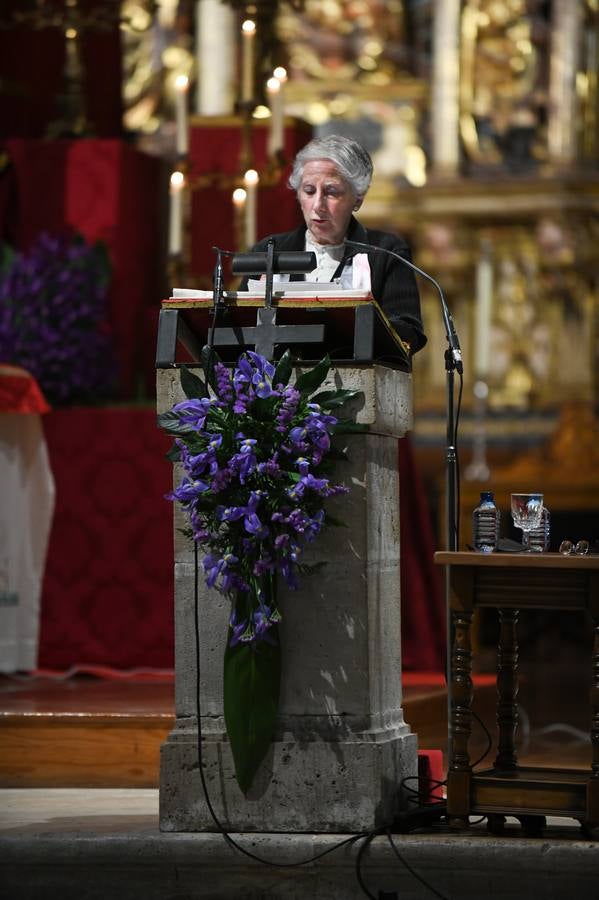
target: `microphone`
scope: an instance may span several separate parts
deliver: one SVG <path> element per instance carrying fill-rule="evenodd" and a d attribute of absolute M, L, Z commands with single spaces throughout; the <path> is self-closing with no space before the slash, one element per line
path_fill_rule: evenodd
<path fill-rule="evenodd" d="M 272 273 L 300 274 L 310 272 L 316 267 L 316 257 L 314 252 L 294 251 L 274 251 L 272 255 Z M 268 271 L 267 252 L 255 251 L 251 252 L 234 254 L 232 269 L 232 274 L 260 274 Z"/>
<path fill-rule="evenodd" d="M 380 252 L 385 253 L 397 259 L 404 265 L 422 276 L 434 285 L 439 294 L 447 339 L 456 370 L 461 375 L 463 371 L 462 355 L 458 337 L 453 320 L 442 290 L 437 281 L 429 274 L 396 252 L 386 248 L 354 241 L 346 240 L 345 245 L 351 248 L 356 248 L 370 252 Z"/>
<path fill-rule="evenodd" d="M 223 274 L 222 255 L 232 255 L 231 251 L 226 251 L 214 246 L 212 249 L 217 255 L 213 284 L 213 306 L 215 310 L 219 307 L 222 301 L 223 293 Z"/>

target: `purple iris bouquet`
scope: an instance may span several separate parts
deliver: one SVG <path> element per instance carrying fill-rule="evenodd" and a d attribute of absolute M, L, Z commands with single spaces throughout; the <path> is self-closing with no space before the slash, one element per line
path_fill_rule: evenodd
<path fill-rule="evenodd" d="M 187 398 L 159 417 L 160 426 L 176 437 L 173 458 L 181 461 L 185 475 L 169 497 L 180 502 L 190 517 L 191 534 L 204 553 L 202 565 L 207 585 L 231 598 L 231 612 L 225 658 L 224 681 L 225 718 L 240 787 L 246 792 L 271 741 L 276 719 L 280 680 L 279 607 L 276 590 L 280 579 L 291 589 L 297 588 L 300 577 L 312 570 L 301 561 L 305 545 L 315 539 L 327 522 L 326 500 L 349 490 L 332 480 L 332 466 L 343 454 L 332 445 L 334 434 L 365 430 L 363 426 L 339 418 L 332 413 L 357 393 L 344 389 L 316 392 L 331 370 L 328 357 L 290 383 L 294 365 L 288 352 L 275 365 L 257 353 L 246 350 L 232 370 L 223 364 L 209 348 L 203 348 L 204 381 L 186 367 L 181 370 L 181 385 Z"/>
<path fill-rule="evenodd" d="M 70 237 L 41 234 L 28 252 L 15 254 L 6 247 L 2 248 L 0 271 L 0 361 L 20 365 L 35 377 L 49 402 L 57 406 L 106 397 L 116 385 L 116 366 L 111 337 L 107 330 L 107 289 L 110 278 L 110 265 L 105 247 L 100 244 L 89 246 L 81 236 Z"/>

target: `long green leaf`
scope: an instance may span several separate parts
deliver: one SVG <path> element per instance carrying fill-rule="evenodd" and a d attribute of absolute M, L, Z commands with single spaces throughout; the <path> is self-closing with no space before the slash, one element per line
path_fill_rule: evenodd
<path fill-rule="evenodd" d="M 303 395 L 309 395 L 319 387 L 325 380 L 331 368 L 331 361 L 328 353 L 314 368 L 302 374 L 297 380 L 294 387 Z"/>
<path fill-rule="evenodd" d="M 312 397 L 312 401 L 321 405 L 324 406 L 333 401 L 345 402 L 355 397 L 361 392 L 357 390 L 341 389 L 333 390 L 324 391 Z"/>
<path fill-rule="evenodd" d="M 227 643 L 224 659 L 224 717 L 233 757 L 238 784 L 244 795 L 248 792 L 256 773 L 270 746 L 275 730 L 279 698 L 281 661 L 277 626 L 272 626 L 267 633 L 275 641 L 274 645 L 262 640 L 250 643 L 240 643 L 233 647 Z"/>
<path fill-rule="evenodd" d="M 338 420 L 337 424 L 333 426 L 332 431 L 336 434 L 361 433 L 369 431 L 369 425 L 365 423 L 357 423 L 350 420 Z"/>
<path fill-rule="evenodd" d="M 293 362 L 291 354 L 289 350 L 286 350 L 277 364 L 272 382 L 275 387 L 279 384 L 286 386 L 289 382 L 293 369 Z"/>
<path fill-rule="evenodd" d="M 188 399 L 200 399 L 208 396 L 208 391 L 206 385 L 202 379 L 188 368 L 182 365 L 180 372 L 180 380 L 182 389 Z"/>
<path fill-rule="evenodd" d="M 196 431 L 190 424 L 182 422 L 177 413 L 170 410 L 160 413 L 157 417 L 157 422 L 158 426 L 168 433 L 175 435 L 181 435 L 192 434 Z"/>
<path fill-rule="evenodd" d="M 181 451 L 175 442 L 166 454 L 166 458 L 173 463 L 181 461 Z"/>

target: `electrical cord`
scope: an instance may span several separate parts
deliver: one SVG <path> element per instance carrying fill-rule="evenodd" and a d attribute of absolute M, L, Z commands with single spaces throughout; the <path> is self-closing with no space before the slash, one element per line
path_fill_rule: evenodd
<path fill-rule="evenodd" d="M 410 874 L 422 885 L 433 893 L 440 900 L 449 900 L 446 895 L 441 893 L 423 878 L 419 874 L 402 856 L 396 846 L 389 828 L 386 833 L 390 845 L 394 853 L 398 859 Z"/>
<path fill-rule="evenodd" d="M 229 846 L 251 860 L 273 869 L 291 869 L 310 864 L 343 847 L 362 841 L 357 854 L 355 864 L 356 879 L 362 891 L 369 900 L 378 900 L 367 888 L 362 873 L 364 856 L 372 840 L 378 835 L 386 833 L 396 854 L 404 866 L 425 886 L 443 900 L 447 900 L 418 875 L 399 854 L 392 840 L 389 825 L 367 832 L 358 832 L 324 850 L 305 859 L 294 862 L 279 863 L 262 857 L 248 850 L 232 837 L 218 817 L 211 801 L 204 771 L 202 747 L 203 741 L 201 726 L 201 700 L 200 696 L 201 674 L 201 663 L 199 617 L 199 573 L 197 544 L 194 540 L 194 624 L 196 675 L 196 712 L 198 736 L 197 745 L 197 758 L 202 790 L 210 816 L 218 831 Z M 405 786 L 407 781 L 419 776 L 409 776 L 401 780 L 401 787 L 419 798 L 421 793 Z M 445 782 L 434 779 L 427 779 L 437 789 L 443 786 Z M 437 804 L 426 804 L 426 808 L 434 809 Z"/>
<path fill-rule="evenodd" d="M 472 709 L 472 715 L 476 720 L 484 732 L 487 739 L 487 745 L 481 756 L 472 764 L 471 768 L 474 769 L 487 757 L 492 748 L 493 740 L 489 730 L 478 714 Z"/>
<path fill-rule="evenodd" d="M 340 848 L 356 842 L 364 838 L 367 845 L 378 834 L 384 832 L 384 828 L 369 832 L 361 832 L 354 834 L 319 853 L 300 861 L 289 863 L 279 863 L 263 858 L 241 846 L 229 833 L 219 819 L 211 802 L 203 768 L 200 689 L 201 677 L 201 663 L 199 621 L 199 589 L 198 566 L 198 548 L 194 540 L 194 617 L 196 672 L 196 709 L 198 736 L 197 744 L 199 773 L 205 800 L 211 817 L 217 829 L 229 846 L 254 861 L 275 869 L 296 868 L 312 863 Z M 356 862 L 356 874 L 360 883 L 359 867 L 362 853 L 359 853 Z"/>
<path fill-rule="evenodd" d="M 201 673 L 200 635 L 199 626 L 199 601 L 198 548 L 194 540 L 194 619 L 196 678 L 196 711 L 198 735 L 197 747 L 199 772 L 203 792 L 209 813 L 218 831 L 229 846 L 254 861 L 273 869 L 288 869 L 297 868 L 310 864 L 343 847 L 362 841 L 356 857 L 355 868 L 356 879 L 365 896 L 371 900 L 378 900 L 367 888 L 362 873 L 364 856 L 372 840 L 378 835 L 386 833 L 397 857 L 417 880 L 443 900 L 447 900 L 411 868 L 398 852 L 392 840 L 389 826 L 383 826 L 379 829 L 354 834 L 319 853 L 305 859 L 290 863 L 279 863 L 263 858 L 241 846 L 230 834 L 219 819 L 212 804 L 204 772 L 202 748 L 203 738 L 201 728 L 201 702 L 200 695 Z M 440 787 L 446 784 L 429 778 L 430 783 Z M 402 787 L 409 778 L 418 776 L 409 776 L 402 780 Z M 409 787 L 409 790 L 415 794 L 419 793 Z"/>

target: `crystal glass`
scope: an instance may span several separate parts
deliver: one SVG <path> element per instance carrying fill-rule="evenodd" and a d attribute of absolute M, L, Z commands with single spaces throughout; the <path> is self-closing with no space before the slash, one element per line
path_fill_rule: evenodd
<path fill-rule="evenodd" d="M 515 526 L 523 531 L 522 543 L 524 547 L 528 552 L 532 552 L 529 541 L 529 535 L 530 531 L 539 526 L 541 519 L 544 497 L 543 493 L 511 493 L 511 513 Z"/>

